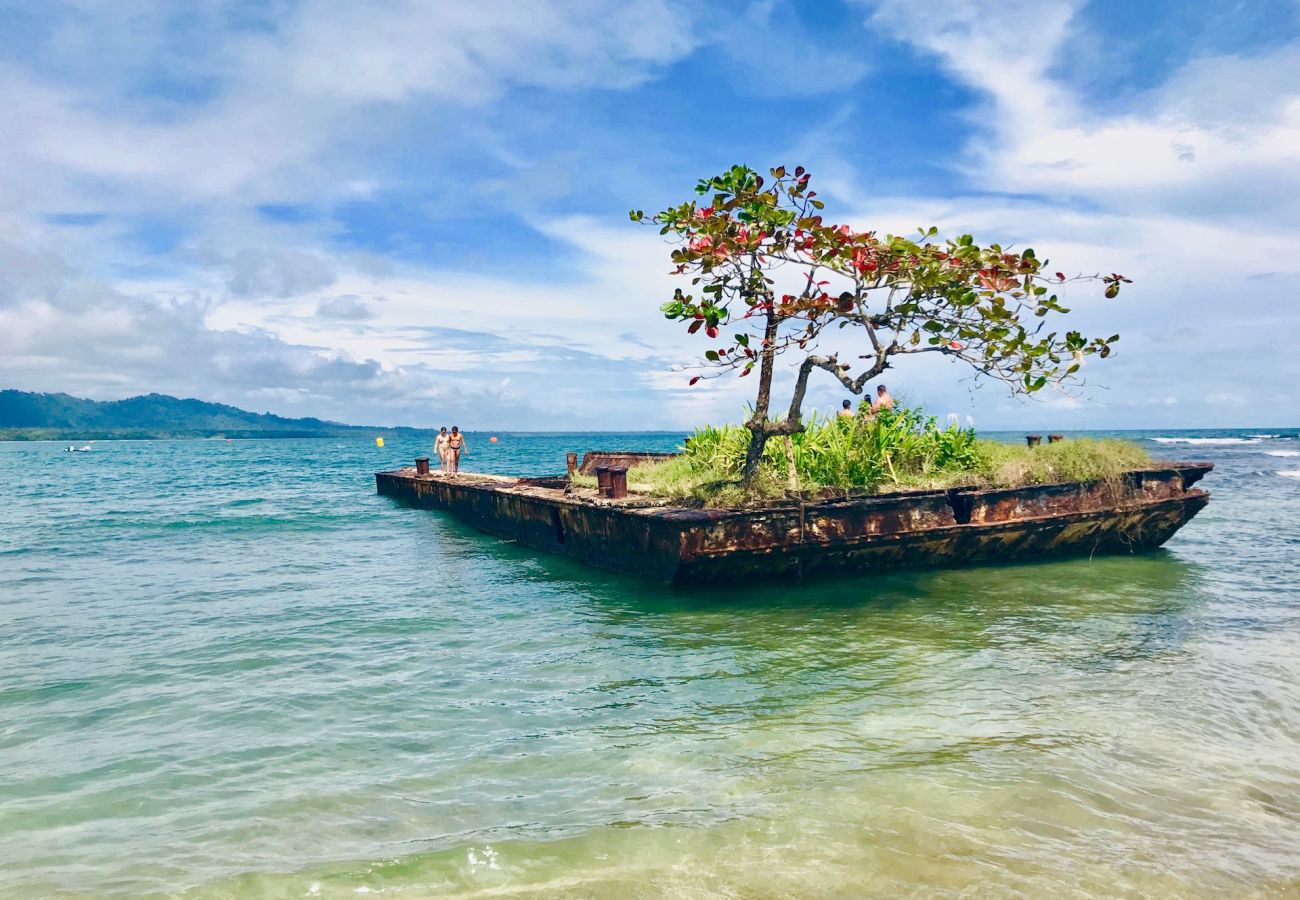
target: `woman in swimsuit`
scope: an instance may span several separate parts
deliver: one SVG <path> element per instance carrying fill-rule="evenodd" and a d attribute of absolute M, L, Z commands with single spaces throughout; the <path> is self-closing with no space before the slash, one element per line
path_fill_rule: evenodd
<path fill-rule="evenodd" d="M 440 460 L 440 469 L 443 473 L 447 471 L 448 461 L 447 456 L 449 436 L 446 427 L 443 426 L 435 441 L 434 449 Z"/>
<path fill-rule="evenodd" d="M 458 426 L 453 426 L 448 437 L 447 463 L 450 472 L 459 473 L 459 461 L 462 451 L 467 452 L 467 445 L 463 434 L 459 432 Z"/>

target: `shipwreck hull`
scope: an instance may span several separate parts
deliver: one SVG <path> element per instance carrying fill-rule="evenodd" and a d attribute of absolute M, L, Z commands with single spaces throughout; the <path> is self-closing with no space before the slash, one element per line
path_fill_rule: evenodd
<path fill-rule="evenodd" d="M 675 583 L 879 570 L 1055 556 L 1144 551 L 1159 547 L 1208 503 L 1209 494 L 1192 486 L 1213 467 L 1207 463 L 1171 464 L 1127 473 L 1119 482 L 1097 481 L 987 490 L 916 491 L 801 502 L 782 502 L 763 509 L 719 510 L 684 508 L 633 496 L 623 500 L 600 499 L 594 491 L 566 489 L 565 479 L 524 479 L 465 474 L 450 476 L 407 469 L 376 474 L 377 492 L 417 507 L 445 510 L 482 531 L 597 566 Z"/>

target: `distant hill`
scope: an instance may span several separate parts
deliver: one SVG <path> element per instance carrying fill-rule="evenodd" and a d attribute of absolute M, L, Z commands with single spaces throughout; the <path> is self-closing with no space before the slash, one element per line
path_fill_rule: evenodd
<path fill-rule="evenodd" d="M 4 390 L 0 394 L 0 439 L 71 439 L 198 437 L 324 437 L 375 431 L 375 427 L 346 425 L 313 418 L 287 418 L 267 413 L 254 413 L 231 406 L 192 399 L 181 399 L 156 393 L 115 401 L 103 402 L 63 395 Z M 420 433 L 420 428 L 383 429 L 390 432 Z"/>

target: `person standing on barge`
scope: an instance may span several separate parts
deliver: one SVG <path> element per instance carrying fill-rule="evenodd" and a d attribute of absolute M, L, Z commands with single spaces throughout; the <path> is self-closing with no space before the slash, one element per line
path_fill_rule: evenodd
<path fill-rule="evenodd" d="M 459 462 L 462 452 L 468 452 L 467 442 L 457 426 L 453 426 L 448 437 L 447 463 L 449 471 L 455 475 L 459 470 Z"/>
<path fill-rule="evenodd" d="M 434 448 L 440 460 L 440 471 L 444 472 L 448 472 L 448 450 L 449 436 L 446 426 L 443 426 L 435 441 Z"/>

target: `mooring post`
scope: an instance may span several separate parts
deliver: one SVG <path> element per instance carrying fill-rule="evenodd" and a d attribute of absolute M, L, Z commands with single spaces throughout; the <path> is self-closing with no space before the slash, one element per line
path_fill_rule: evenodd
<path fill-rule="evenodd" d="M 425 457 L 416 457 L 415 462 L 416 474 L 421 476 L 430 474 L 429 458 Z"/>
<path fill-rule="evenodd" d="M 578 468 L 578 456 L 576 452 L 568 452 L 566 455 L 566 468 L 568 476 L 572 476 Z"/>
<path fill-rule="evenodd" d="M 608 498 L 611 490 L 611 480 L 610 467 L 605 465 L 595 467 L 595 471 L 598 487 L 598 496 L 604 498 Z"/>
<path fill-rule="evenodd" d="M 1048 443 L 1055 443 L 1064 440 L 1064 436 L 1061 434 L 1048 434 Z"/>
<path fill-rule="evenodd" d="M 1039 446 L 1041 443 L 1041 435 L 1027 435 L 1026 439 L 1028 447 L 1033 448 Z"/>
<path fill-rule="evenodd" d="M 625 467 L 609 467 L 608 472 L 610 486 L 608 495 L 609 499 L 622 499 L 627 497 L 628 493 L 627 473 L 628 469 Z"/>

